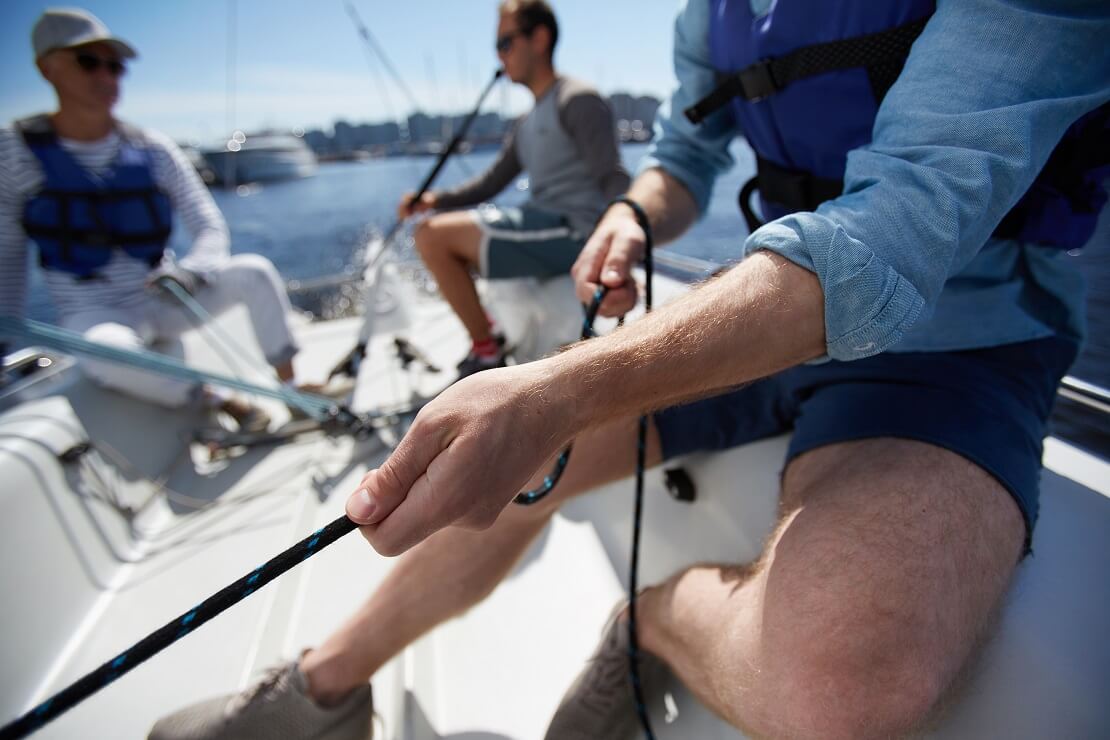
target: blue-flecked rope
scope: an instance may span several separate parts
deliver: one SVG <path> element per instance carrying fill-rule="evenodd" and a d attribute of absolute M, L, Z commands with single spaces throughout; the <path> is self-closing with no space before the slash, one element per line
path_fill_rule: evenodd
<path fill-rule="evenodd" d="M 0 729 L 0 740 L 12 740 L 25 737 L 93 694 L 107 686 L 134 668 L 303 561 L 359 526 L 345 516 L 341 516 L 165 625 Z"/>
<path fill-rule="evenodd" d="M 29 343 L 58 350 L 70 354 L 91 357 L 199 384 L 211 384 L 234 389 L 261 396 L 277 399 L 289 405 L 300 407 L 318 420 L 327 420 L 339 409 L 333 400 L 300 392 L 284 387 L 273 388 L 250 383 L 239 379 L 190 367 L 177 359 L 142 349 L 124 349 L 87 340 L 82 335 L 54 326 L 28 319 L 19 319 L 6 316 L 0 318 L 0 335 L 24 339 Z"/>

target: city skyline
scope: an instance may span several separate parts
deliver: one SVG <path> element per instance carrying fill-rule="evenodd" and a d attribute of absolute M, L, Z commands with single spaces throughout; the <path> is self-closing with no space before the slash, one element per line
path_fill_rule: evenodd
<path fill-rule="evenodd" d="M 116 114 L 121 118 L 164 131 L 177 139 L 209 144 L 224 138 L 234 129 L 328 129 L 338 120 L 378 122 L 403 120 L 413 112 L 454 115 L 472 108 L 497 63 L 492 47 L 497 2 L 461 4 L 450 0 L 411 0 L 401 12 L 381 13 L 383 3 L 357 0 L 353 4 L 398 70 L 412 97 L 391 81 L 378 59 L 368 54 L 340 0 L 307 5 L 286 0 L 200 0 L 190 3 L 137 3 L 124 0 L 97 0 L 82 4 L 140 50 L 140 58 L 130 66 Z M 665 98 L 673 83 L 670 54 L 672 25 L 678 2 L 614 0 L 603 5 L 580 0 L 555 0 L 561 28 L 556 64 L 560 72 L 591 81 L 605 96 L 617 92 Z M 5 121 L 55 108 L 53 93 L 33 65 L 29 36 L 34 21 L 49 2 L 18 0 L 0 6 L 0 58 L 7 72 L 0 80 L 0 115 Z M 531 96 L 523 87 L 503 81 L 489 97 L 482 110 L 512 118 L 531 107 Z M 635 33 L 626 23 L 636 17 Z"/>
<path fill-rule="evenodd" d="M 441 144 L 446 142 L 462 124 L 468 113 L 461 112 L 452 114 L 428 114 L 419 111 L 411 114 L 403 121 L 350 121 L 342 118 L 334 121 L 330 131 L 322 127 L 297 132 L 318 155 L 345 155 L 361 150 L 378 154 L 394 154 L 407 152 L 400 144 Z M 618 133 L 623 141 L 645 141 L 650 137 L 652 124 L 661 100 L 651 96 L 633 96 L 618 92 L 607 97 L 618 125 Z M 500 143 L 513 118 L 505 118 L 495 112 L 485 112 L 475 118 L 468 133 L 467 141 L 476 146 Z"/>

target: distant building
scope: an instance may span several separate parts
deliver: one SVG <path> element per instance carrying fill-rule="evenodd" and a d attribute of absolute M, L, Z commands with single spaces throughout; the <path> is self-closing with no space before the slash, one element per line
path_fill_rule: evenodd
<path fill-rule="evenodd" d="M 304 132 L 304 140 L 313 151 L 328 158 L 345 158 L 367 152 L 375 155 L 405 153 L 416 151 L 432 152 L 449 141 L 465 122 L 466 114 L 444 116 L 417 112 L 409 115 L 403 126 L 395 122 L 353 124 L 343 120 L 334 122 L 332 133 L 317 129 Z M 611 96 L 610 101 L 622 141 L 645 141 L 650 138 L 652 126 L 660 101 L 648 96 L 634 96 L 618 93 Z M 477 115 L 471 126 L 467 138 L 472 145 L 480 147 L 495 145 L 502 141 L 513 121 L 492 112 Z"/>
<path fill-rule="evenodd" d="M 617 121 L 619 135 L 622 141 L 646 141 L 651 138 L 654 119 L 660 103 L 658 99 L 648 96 L 634 96 L 618 93 L 611 96 L 609 100 L 614 116 Z"/>

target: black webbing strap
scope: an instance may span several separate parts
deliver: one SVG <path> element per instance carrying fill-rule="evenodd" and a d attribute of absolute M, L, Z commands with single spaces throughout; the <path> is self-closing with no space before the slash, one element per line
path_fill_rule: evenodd
<path fill-rule="evenodd" d="M 778 58 L 761 60 L 737 72 L 726 75 L 711 93 L 683 112 L 689 120 L 696 125 L 737 96 L 751 102 L 760 101 L 780 91 L 795 81 L 832 71 L 862 67 L 867 68 L 878 100 L 882 98 L 898 75 L 913 43 L 924 28 L 928 18 L 923 18 L 877 33 L 804 47 Z"/>
<path fill-rule="evenodd" d="M 760 195 L 767 201 L 783 207 L 790 212 L 811 211 L 824 202 L 838 197 L 843 192 L 843 180 L 822 178 L 808 172 L 788 169 L 757 155 L 757 174 L 744 184 L 739 196 L 739 204 L 750 231 L 759 228 L 763 223 L 755 214 L 750 204 L 751 195 L 758 188 Z"/>

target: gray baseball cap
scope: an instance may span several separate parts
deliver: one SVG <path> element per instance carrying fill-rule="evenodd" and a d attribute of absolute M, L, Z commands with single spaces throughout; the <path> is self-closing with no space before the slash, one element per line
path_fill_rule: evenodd
<path fill-rule="evenodd" d="M 70 48 L 97 42 L 107 43 L 114 47 L 119 55 L 124 58 L 133 58 L 138 55 L 129 44 L 122 40 L 113 36 L 105 24 L 92 14 L 82 9 L 74 8 L 48 8 L 39 18 L 32 30 L 32 43 L 36 60 L 52 50 Z"/>

